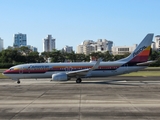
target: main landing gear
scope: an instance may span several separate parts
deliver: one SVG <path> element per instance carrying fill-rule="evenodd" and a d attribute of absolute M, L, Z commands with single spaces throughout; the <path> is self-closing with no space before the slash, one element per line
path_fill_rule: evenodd
<path fill-rule="evenodd" d="M 82 79 L 81 81 L 81 78 L 77 78 L 76 83 L 81 83 Z"/>
<path fill-rule="evenodd" d="M 20 80 L 17 80 L 17 84 L 20 84 Z"/>

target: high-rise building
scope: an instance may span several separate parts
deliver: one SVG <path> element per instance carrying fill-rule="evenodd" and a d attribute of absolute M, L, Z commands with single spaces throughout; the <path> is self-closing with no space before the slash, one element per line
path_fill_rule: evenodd
<path fill-rule="evenodd" d="M 27 44 L 27 38 L 26 34 L 18 33 L 19 34 L 14 34 L 14 41 L 13 46 L 15 47 L 26 46 Z"/>
<path fill-rule="evenodd" d="M 0 51 L 2 51 L 4 49 L 3 44 L 3 39 L 0 38 Z"/>
<path fill-rule="evenodd" d="M 53 39 L 52 36 L 53 35 L 48 35 L 46 39 L 43 39 L 43 51 L 48 52 L 53 51 L 51 50 L 55 49 L 55 40 L 57 39 Z"/>

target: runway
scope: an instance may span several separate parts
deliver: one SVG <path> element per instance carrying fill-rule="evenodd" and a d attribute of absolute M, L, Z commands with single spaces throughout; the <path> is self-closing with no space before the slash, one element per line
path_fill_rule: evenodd
<path fill-rule="evenodd" d="M 0 120 L 18 120 L 22 119 L 47 120 L 110 120 L 135 120 L 133 119 L 142 120 L 160 120 L 160 77 L 123 77 L 117 76 L 119 77 L 100 78 L 96 78 L 84 79 L 81 84 L 77 84 L 74 79 L 70 81 L 64 82 L 50 82 L 49 79 L 33 80 L 21 80 L 21 84 L 17 84 L 16 82 L 9 79 L 0 79 Z"/>

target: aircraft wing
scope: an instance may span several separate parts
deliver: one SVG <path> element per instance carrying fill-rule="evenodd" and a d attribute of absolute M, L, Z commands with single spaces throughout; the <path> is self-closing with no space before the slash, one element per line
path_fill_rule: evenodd
<path fill-rule="evenodd" d="M 98 60 L 92 68 L 79 70 L 75 71 L 71 71 L 66 73 L 69 77 L 78 76 L 84 76 L 90 71 L 94 70 L 98 68 L 100 63 L 102 60 L 100 57 Z"/>

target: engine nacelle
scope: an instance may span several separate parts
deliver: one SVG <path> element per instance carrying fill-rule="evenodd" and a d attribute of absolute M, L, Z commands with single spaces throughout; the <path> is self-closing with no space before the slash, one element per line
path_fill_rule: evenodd
<path fill-rule="evenodd" d="M 55 73 L 57 74 L 52 74 L 52 80 L 55 81 L 67 81 L 68 79 L 68 77 L 66 73 Z"/>

